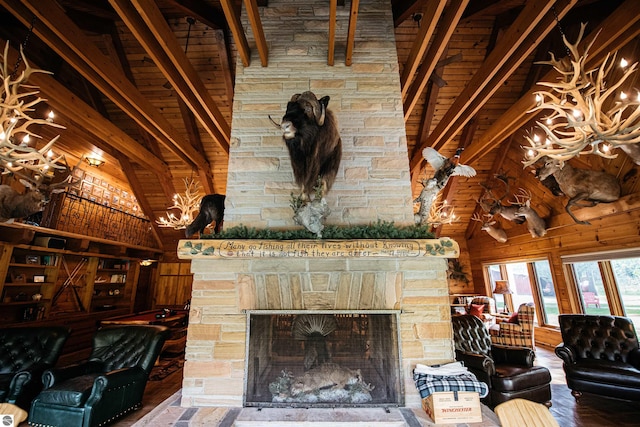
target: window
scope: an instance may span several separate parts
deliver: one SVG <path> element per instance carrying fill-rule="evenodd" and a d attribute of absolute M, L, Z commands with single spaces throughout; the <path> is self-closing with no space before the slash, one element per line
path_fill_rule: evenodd
<path fill-rule="evenodd" d="M 558 326 L 558 317 L 559 308 L 549 262 L 545 259 L 532 261 L 485 265 L 487 277 L 491 284 L 491 290 L 495 289 L 495 280 L 508 280 L 511 293 L 506 295 L 495 295 L 498 311 L 502 311 L 506 303 L 510 312 L 516 311 L 521 304 L 534 302 L 536 309 L 534 324 Z"/>
<path fill-rule="evenodd" d="M 607 301 L 603 283 L 598 262 L 592 261 L 587 262 L 578 262 L 573 264 L 573 269 L 582 303 L 584 313 L 596 315 L 611 314 Z"/>
<path fill-rule="evenodd" d="M 635 326 L 640 327 L 640 258 L 627 258 L 612 260 L 611 265 L 621 300 L 624 312 L 626 316 L 632 319 Z"/>
<path fill-rule="evenodd" d="M 640 323 L 640 257 L 637 249 L 626 251 L 619 251 L 607 253 L 584 254 L 580 255 L 563 257 L 563 261 L 570 269 L 582 307 L 577 307 L 575 311 L 595 315 L 609 314 L 630 317 L 637 328 Z"/>
<path fill-rule="evenodd" d="M 545 260 L 543 261 L 536 261 L 532 263 L 535 274 L 535 281 L 540 299 L 540 303 L 542 310 L 537 311 L 540 323 L 555 326 L 559 326 L 558 316 L 559 312 L 559 308 L 551 273 L 549 262 Z"/>

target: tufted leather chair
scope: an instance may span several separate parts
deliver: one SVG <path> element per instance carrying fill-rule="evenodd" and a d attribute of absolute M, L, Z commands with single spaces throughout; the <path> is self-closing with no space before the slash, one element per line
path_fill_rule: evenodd
<path fill-rule="evenodd" d="M 28 411 L 32 400 L 39 393 L 42 388 L 41 376 L 45 369 L 53 367 L 57 361 L 65 342 L 69 335 L 69 329 L 62 327 L 20 327 L 0 329 L 0 403 L 10 403 L 18 406 Z"/>
<path fill-rule="evenodd" d="M 640 400 L 640 353 L 636 331 L 631 319 L 624 317 L 601 315 L 565 314 L 558 316 L 563 342 L 556 347 L 555 352 L 562 360 L 568 387 L 577 401 L 584 392 L 630 400 Z"/>
<path fill-rule="evenodd" d="M 547 368 L 533 365 L 535 354 L 532 349 L 523 347 L 508 347 L 492 345 L 488 331 L 481 319 L 471 315 L 452 316 L 452 321 L 456 359 L 462 362 L 471 372 L 475 374 L 478 380 L 486 383 L 489 388 L 489 394 L 482 401 L 492 408 L 499 404 L 514 398 L 521 398 L 545 404 L 551 407 L 551 390 L 550 386 L 551 376 Z"/>
<path fill-rule="evenodd" d="M 142 406 L 143 393 L 151 370 L 170 331 L 165 326 L 147 325 L 115 325 L 102 328 L 94 334 L 92 351 L 88 360 L 82 363 L 58 369 L 46 370 L 43 375 L 44 390 L 33 401 L 28 421 L 30 426 L 84 427 L 105 425 Z"/>

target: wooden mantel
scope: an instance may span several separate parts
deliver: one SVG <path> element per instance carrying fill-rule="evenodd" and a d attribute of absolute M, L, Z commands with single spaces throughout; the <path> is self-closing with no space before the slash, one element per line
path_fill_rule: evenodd
<path fill-rule="evenodd" d="M 178 245 L 177 254 L 180 259 L 211 259 L 234 258 L 347 258 L 392 257 L 408 258 L 417 257 L 458 258 L 460 253 L 458 243 L 450 238 L 443 237 L 438 239 L 376 239 L 332 240 L 258 240 L 214 239 L 180 240 Z"/>

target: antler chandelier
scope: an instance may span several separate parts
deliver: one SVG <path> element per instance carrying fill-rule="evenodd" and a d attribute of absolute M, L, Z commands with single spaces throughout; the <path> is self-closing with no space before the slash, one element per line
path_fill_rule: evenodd
<path fill-rule="evenodd" d="M 57 163 L 64 157 L 53 155 L 52 147 L 60 135 L 54 137 L 40 148 L 36 148 L 34 139 L 42 139 L 39 135 L 28 128 L 33 125 L 45 125 L 60 128 L 65 127 L 53 122 L 54 115 L 52 110 L 45 119 L 34 118 L 30 116 L 36 105 L 44 100 L 37 95 L 39 92 L 36 86 L 25 84 L 31 75 L 36 72 L 51 74 L 47 71 L 31 68 L 25 57 L 21 46 L 20 52 L 21 58 L 13 72 L 8 71 L 8 61 L 9 43 L 7 42 L 1 59 L 2 63 L 0 74 L 3 84 L 0 90 L 0 167 L 2 174 L 15 173 L 24 169 L 43 174 L 50 168 L 64 169 L 65 166 Z M 25 68 L 17 77 L 15 76 L 20 60 L 24 62 Z"/>
<path fill-rule="evenodd" d="M 186 228 L 194 220 L 195 214 L 199 209 L 199 203 L 202 197 L 198 183 L 191 178 L 185 178 L 184 181 L 186 189 L 184 195 L 178 194 L 174 194 L 173 199 L 173 205 L 167 209 L 179 209 L 179 214 L 175 214 L 167 211 L 167 217 L 161 217 L 155 222 L 161 227 L 170 227 L 177 230 Z"/>
<path fill-rule="evenodd" d="M 558 61 L 551 53 L 551 60 L 536 63 L 552 65 L 562 76 L 557 82 L 538 82 L 539 85 L 549 87 L 550 91 L 540 91 L 536 93 L 537 106 L 529 112 L 552 110 L 551 114 L 536 123 L 544 132 L 545 136 L 535 135 L 524 136 L 530 145 L 524 165 L 529 166 L 544 156 L 564 161 L 583 154 L 594 154 L 607 158 L 614 158 L 618 155 L 612 153 L 613 148 L 640 142 L 640 94 L 635 88 L 633 98 L 620 89 L 629 76 L 636 71 L 638 63 L 630 65 L 623 58 L 619 64 L 625 70 L 617 82 L 607 82 L 607 78 L 615 65 L 617 52 L 607 54 L 599 67 L 591 70 L 585 70 L 585 63 L 589 49 L 593 44 L 593 40 L 586 48 L 581 56 L 577 48 L 583 36 L 586 24 L 582 23 L 577 41 L 573 44 L 569 43 L 563 34 L 563 40 L 568 50 L 569 56 Z"/>
<path fill-rule="evenodd" d="M 442 225 L 447 225 L 457 221 L 457 218 L 454 212 L 454 208 L 452 205 L 448 204 L 446 199 L 441 201 L 440 200 L 440 196 L 438 196 L 437 200 L 432 204 L 430 210 L 427 222 L 431 227 L 436 228 Z"/>

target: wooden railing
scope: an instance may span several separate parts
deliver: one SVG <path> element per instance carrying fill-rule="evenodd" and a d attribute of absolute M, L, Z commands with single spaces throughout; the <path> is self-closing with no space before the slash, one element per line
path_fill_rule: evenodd
<path fill-rule="evenodd" d="M 111 240 L 138 246 L 156 247 L 157 243 L 153 235 L 151 225 L 148 219 L 108 206 L 103 205 L 71 193 L 60 193 L 53 196 L 42 215 L 39 225 L 43 227 Z"/>

